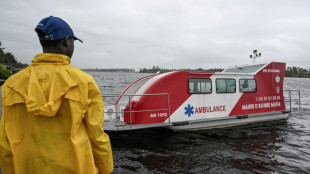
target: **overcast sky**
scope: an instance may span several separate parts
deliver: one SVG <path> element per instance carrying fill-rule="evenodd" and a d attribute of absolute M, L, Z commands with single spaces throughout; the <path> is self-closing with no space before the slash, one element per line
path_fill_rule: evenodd
<path fill-rule="evenodd" d="M 42 52 L 37 36 L 33 29 L 42 18 L 52 15 L 63 19 L 68 22 L 77 37 L 81 38 L 85 43 L 75 42 L 75 50 L 71 63 L 78 68 L 132 68 L 137 69 L 146 67 L 150 68 L 154 65 L 163 68 L 223 68 L 234 65 L 251 63 L 249 56 L 254 48 L 263 54 L 257 61 L 258 63 L 273 61 L 287 62 L 287 66 L 297 66 L 310 69 L 310 0 L 304 0 L 95 0 L 56 0 L 52 1 L 30 0 L 1 0 L 0 11 L 0 40 L 6 52 L 12 52 L 19 61 L 30 64 L 33 57 L 37 54 Z"/>

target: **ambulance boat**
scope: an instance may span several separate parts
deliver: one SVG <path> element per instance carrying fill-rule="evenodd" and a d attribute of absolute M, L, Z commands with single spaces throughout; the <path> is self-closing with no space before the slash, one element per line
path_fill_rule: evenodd
<path fill-rule="evenodd" d="M 221 72 L 208 72 L 186 71 L 184 70 L 146 76 L 133 82 L 126 87 L 112 106 L 105 106 L 104 127 L 105 131 L 119 131 L 161 127 L 177 130 L 185 130 L 208 129 L 218 127 L 224 127 L 256 122 L 284 119 L 288 117 L 289 111 L 286 110 L 283 93 L 283 84 L 286 67 L 286 63 L 274 62 L 269 63 L 253 64 L 231 67 L 226 69 Z"/>

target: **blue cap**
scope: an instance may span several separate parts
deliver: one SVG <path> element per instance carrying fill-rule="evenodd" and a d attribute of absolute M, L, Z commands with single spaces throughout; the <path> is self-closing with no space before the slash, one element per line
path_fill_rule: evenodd
<path fill-rule="evenodd" d="M 66 37 L 71 37 L 75 39 L 73 40 L 78 40 L 83 43 L 83 41 L 76 37 L 73 32 L 70 26 L 63 20 L 57 17 L 49 16 L 51 17 L 47 17 L 41 20 L 37 26 L 36 25 L 35 31 L 41 30 L 46 35 L 43 37 L 39 37 L 39 40 L 58 40 L 62 39 Z"/>

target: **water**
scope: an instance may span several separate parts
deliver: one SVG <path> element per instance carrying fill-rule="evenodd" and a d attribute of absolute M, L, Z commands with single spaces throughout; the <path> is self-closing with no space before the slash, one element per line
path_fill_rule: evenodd
<path fill-rule="evenodd" d="M 291 114 L 287 120 L 272 122 L 259 123 L 228 128 L 196 131 L 191 131 L 175 132 L 164 129 L 151 129 L 140 131 L 132 131 L 125 133 L 109 133 L 113 150 L 115 174 L 122 173 L 126 174 L 137 173 L 163 174 L 186 173 L 192 174 L 219 173 L 294 173 L 310 173 L 310 87 L 310 79 L 285 78 L 285 89 L 301 89 L 301 94 L 302 109 Z M 131 73 L 111 73 L 89 72 L 97 82 L 102 94 L 113 93 L 119 93 L 131 82 L 139 78 L 149 74 Z M 112 104 L 115 99 L 109 99 L 105 98 L 105 105 Z M 297 100 L 293 100 L 293 107 L 298 107 Z M 296 98 L 296 92 L 293 96 Z"/>
<path fill-rule="evenodd" d="M 134 131 L 123 133 L 109 133 L 113 150 L 115 168 L 113 173 L 125 173 L 123 174 L 138 173 L 170 174 L 177 173 L 253 173 L 310 173 L 310 83 L 310 79 L 286 78 L 284 88 L 287 89 L 301 89 L 301 110 L 291 113 L 287 120 L 259 123 L 226 128 L 208 130 L 175 132 L 164 129 L 152 129 L 140 131 Z M 107 73 L 89 72 L 96 80 L 102 93 L 120 93 L 130 82 L 148 74 L 130 73 Z M 298 107 L 297 93 L 292 93 L 294 98 L 292 108 Z M 113 100 L 105 98 L 105 105 L 113 104 Z"/>

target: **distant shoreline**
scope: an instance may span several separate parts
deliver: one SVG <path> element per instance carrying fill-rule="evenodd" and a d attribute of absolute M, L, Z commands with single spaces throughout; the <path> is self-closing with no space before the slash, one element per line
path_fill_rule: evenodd
<path fill-rule="evenodd" d="M 169 69 L 161 68 L 157 66 L 153 66 L 152 68 L 139 68 L 138 72 L 137 70 L 136 72 L 135 69 L 123 68 L 108 68 L 110 69 L 105 68 L 101 69 L 96 68 L 80 69 L 84 71 L 95 72 L 119 72 L 138 73 L 159 73 L 157 72 L 163 73 L 168 72 L 181 70 L 192 71 L 197 71 L 216 72 L 221 72 L 225 69 L 220 68 L 206 69 L 199 68 L 197 69 L 189 69 L 185 68 L 177 69 Z M 287 68 L 285 72 L 285 77 L 304 78 L 310 78 L 310 69 L 308 70 L 303 68 L 292 66 L 294 67 L 287 67 Z"/>
<path fill-rule="evenodd" d="M 135 72 L 135 71 L 134 69 L 120 68 L 105 69 L 100 69 L 97 68 L 93 69 L 80 69 L 83 71 L 99 72 Z"/>

